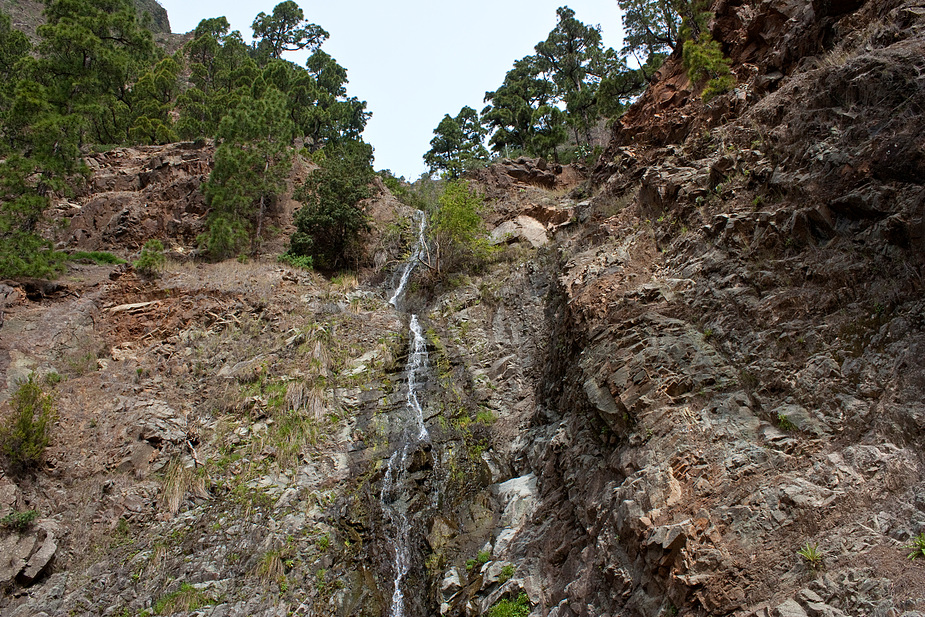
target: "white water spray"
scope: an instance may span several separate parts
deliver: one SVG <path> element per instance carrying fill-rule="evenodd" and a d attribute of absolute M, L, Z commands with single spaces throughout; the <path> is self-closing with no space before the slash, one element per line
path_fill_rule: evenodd
<path fill-rule="evenodd" d="M 414 268 L 419 262 L 425 246 L 424 236 L 426 227 L 426 217 L 423 212 L 418 211 L 416 215 L 419 219 L 419 227 L 418 240 L 410 258 L 405 264 L 399 284 L 388 303 L 397 308 L 411 274 Z"/>
<path fill-rule="evenodd" d="M 407 383 L 408 387 L 407 400 L 408 408 L 413 412 L 418 431 L 417 441 L 422 442 L 428 439 L 429 435 L 424 423 L 423 410 L 418 395 L 418 391 L 420 384 L 420 378 L 427 366 L 429 357 L 427 352 L 425 339 L 417 315 L 412 315 L 410 323 L 410 329 L 412 336 L 412 351 L 409 355 L 407 370 Z"/>
<path fill-rule="evenodd" d="M 402 430 L 402 447 L 390 456 L 381 488 L 380 495 L 384 513 L 394 529 L 392 538 L 395 554 L 393 564 L 394 578 L 390 617 L 405 617 L 405 600 L 402 585 L 411 565 L 411 520 L 408 508 L 406 487 L 409 457 L 423 443 L 429 440 L 429 434 L 426 428 L 419 393 L 424 383 L 429 360 L 423 330 L 416 314 L 412 314 L 409 323 L 410 339 L 408 360 L 405 366 L 407 387 L 406 408 L 409 413 L 408 423 Z M 411 273 L 420 260 L 425 247 L 426 220 L 423 212 L 418 212 L 419 222 L 418 242 L 404 268 L 399 284 L 388 303 L 399 309 Z"/>

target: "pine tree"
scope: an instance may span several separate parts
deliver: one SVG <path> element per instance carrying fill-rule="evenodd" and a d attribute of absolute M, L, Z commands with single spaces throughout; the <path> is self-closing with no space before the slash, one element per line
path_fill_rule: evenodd
<path fill-rule="evenodd" d="M 255 19 L 252 25 L 254 39 L 259 39 L 257 46 L 258 51 L 272 58 L 280 58 L 284 51 L 295 51 L 307 48 L 311 51 L 316 51 L 330 35 L 318 25 L 309 23 L 305 20 L 303 11 L 293 0 L 287 0 L 275 6 L 271 15 L 261 12 Z"/>
<path fill-rule="evenodd" d="M 641 64 L 654 55 L 664 56 L 665 52 L 678 52 L 683 44 L 682 29 L 682 19 L 690 4 L 689 0 L 616 0 L 623 13 L 624 35 L 623 54 L 634 55 Z"/>
<path fill-rule="evenodd" d="M 261 99 L 248 98 L 241 101 L 238 107 L 224 117 L 219 127 L 214 169 L 203 190 L 210 208 L 208 230 L 201 239 L 202 244 L 212 258 L 222 258 L 230 256 L 243 249 L 246 239 L 251 238 L 251 249 L 256 250 L 263 232 L 263 224 L 268 206 L 283 190 L 291 167 L 292 155 L 290 145 L 295 130 L 286 112 L 286 96 L 274 88 L 266 89 Z"/>
<path fill-rule="evenodd" d="M 332 270 L 349 265 L 359 259 L 359 239 L 370 227 L 360 202 L 370 196 L 369 185 L 374 176 L 371 165 L 373 152 L 371 146 L 359 140 L 334 144 L 325 150 L 325 156 L 320 168 L 314 171 L 296 194 L 296 198 L 304 204 L 295 217 L 296 232 L 291 236 L 289 254 L 295 256 L 310 256 L 317 267 Z"/>
<path fill-rule="evenodd" d="M 78 143 L 112 144 L 126 142 L 131 118 L 128 98 L 131 86 L 149 67 L 156 55 L 152 35 L 137 22 L 135 8 L 126 0 L 50 0 L 45 9 L 46 24 L 38 27 L 40 56 L 33 77 L 44 86 L 46 95 L 58 114 L 66 118 L 60 126 L 78 131 Z"/>
<path fill-rule="evenodd" d="M 15 82 L 18 75 L 16 65 L 31 52 L 32 46 L 25 34 L 11 28 L 11 18 L 4 13 L 0 13 L 0 122 L 5 126 L 8 119 L 9 110 L 12 103 Z"/>
<path fill-rule="evenodd" d="M 484 101 L 490 104 L 482 110 L 482 122 L 492 134 L 489 143 L 494 152 L 508 152 L 512 149 L 529 154 L 548 154 L 566 139 L 562 115 L 553 111 L 555 105 L 553 84 L 542 78 L 536 57 L 529 56 L 515 62 L 514 67 L 506 74 L 503 84 L 495 91 L 486 93 Z"/>
<path fill-rule="evenodd" d="M 454 179 L 467 171 L 485 163 L 490 158 L 483 144 L 486 132 L 481 123 L 478 112 L 465 105 L 455 117 L 446 114 L 434 131 L 435 137 L 430 141 L 431 148 L 423 157 L 431 172 L 445 171 L 449 178 Z"/>
<path fill-rule="evenodd" d="M 252 96 L 252 88 L 260 73 L 258 65 L 250 56 L 250 51 L 238 31 L 228 32 L 230 27 L 225 17 L 202 20 L 195 30 L 193 39 L 183 48 L 189 59 L 191 87 L 177 97 L 176 106 L 181 113 L 175 129 L 181 138 L 190 139 L 215 136 L 222 118 L 229 110 L 237 108 L 242 100 Z"/>
<path fill-rule="evenodd" d="M 129 137 L 133 143 L 162 144 L 178 140 L 170 113 L 174 109 L 179 88 L 178 76 L 181 70 L 180 64 L 173 58 L 164 58 L 154 67 L 142 76 L 131 90 L 129 98 L 132 121 L 129 131 Z"/>

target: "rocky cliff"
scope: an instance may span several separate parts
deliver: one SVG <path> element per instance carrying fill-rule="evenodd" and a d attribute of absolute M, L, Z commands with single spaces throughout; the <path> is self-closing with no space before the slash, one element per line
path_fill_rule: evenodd
<path fill-rule="evenodd" d="M 26 33 L 34 43 L 38 40 L 36 29 L 45 22 L 43 17 L 44 3 L 40 0 L 0 0 L 0 8 L 11 16 L 13 27 Z M 156 36 L 159 42 L 163 43 L 169 39 L 166 35 L 171 35 L 171 29 L 167 12 L 156 0 L 133 0 L 139 19 L 149 24 L 149 28 Z"/>
<path fill-rule="evenodd" d="M 421 395 L 430 438 L 407 461 L 408 489 L 394 505 L 409 515 L 409 569 L 403 583 L 408 615 L 479 615 L 523 592 L 534 616 L 699 615 L 918 615 L 925 610 L 925 560 L 907 560 L 913 538 L 924 531 L 925 309 L 922 247 L 925 234 L 925 7 L 914 0 L 848 1 L 726 0 L 717 3 L 713 32 L 734 62 L 738 88 L 705 104 L 674 56 L 620 123 L 598 165 L 587 173 L 530 160 L 506 161 L 471 177 L 493 203 L 487 219 L 500 250 L 494 262 L 429 296 L 423 287 L 407 301 L 423 322 L 431 365 Z M 57 398 L 59 417 L 45 467 L 29 477 L 0 477 L 0 515 L 36 509 L 33 526 L 3 531 L 3 615 L 386 615 L 393 595 L 394 548 L 381 502 L 406 395 L 407 317 L 388 304 L 415 228 L 412 213 L 386 194 L 370 205 L 380 232 L 371 239 L 369 271 L 331 280 L 268 262 L 201 264 L 182 260 L 204 214 L 195 187 L 210 165 L 208 148 L 171 147 L 97 157 L 93 192 L 58 206 L 71 218 L 58 241 L 90 250 L 119 230 L 133 247 L 152 235 L 176 238 L 175 261 L 153 282 L 125 268 L 77 265 L 59 285 L 36 294 L 23 285 L 6 286 L 0 361 L 8 384 L 34 370 Z M 284 230 L 292 209 L 282 200 L 276 222 Z"/>

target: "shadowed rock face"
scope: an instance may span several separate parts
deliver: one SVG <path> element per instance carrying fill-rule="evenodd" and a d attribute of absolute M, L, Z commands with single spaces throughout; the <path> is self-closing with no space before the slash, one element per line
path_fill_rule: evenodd
<path fill-rule="evenodd" d="M 160 4 L 157 0 L 133 0 L 139 15 L 143 19 L 146 14 L 150 16 L 151 22 L 149 28 L 155 33 L 167 34 L 171 33 L 171 28 L 167 12 Z"/>
<path fill-rule="evenodd" d="M 601 190 L 587 207 L 588 224 L 565 242 L 551 326 L 556 334 L 542 385 L 528 468 L 536 473 L 540 505 L 522 553 L 544 584 L 535 591 L 552 615 L 657 614 L 661 611 L 760 614 L 863 613 L 882 602 L 904 610 L 923 606 L 922 592 L 891 587 L 894 576 L 922 579 L 923 571 L 895 548 L 925 526 L 921 497 L 922 381 L 907 359 L 922 345 L 922 259 L 911 247 L 923 245 L 922 119 L 907 106 L 925 106 L 925 13 L 909 2 L 786 3 L 719 2 L 714 33 L 731 53 L 740 83 L 738 90 L 703 106 L 676 59 L 669 59 L 658 80 L 622 120 L 593 178 Z M 816 576 L 797 551 L 809 542 L 826 553 L 827 576 Z M 857 525 L 870 515 L 889 522 L 877 532 Z M 865 471 L 864 458 L 878 461 Z"/>

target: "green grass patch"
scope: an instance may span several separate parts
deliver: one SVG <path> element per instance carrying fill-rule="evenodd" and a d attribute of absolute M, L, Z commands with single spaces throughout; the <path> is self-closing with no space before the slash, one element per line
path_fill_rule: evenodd
<path fill-rule="evenodd" d="M 489 617 L 527 617 L 530 613 L 530 605 L 528 597 L 525 593 L 521 593 L 515 600 L 503 599 L 490 608 L 488 614 Z"/>
<path fill-rule="evenodd" d="M 313 258 L 309 255 L 294 255 L 288 252 L 279 255 L 277 259 L 281 263 L 283 263 L 293 267 L 305 270 L 313 270 Z"/>
<path fill-rule="evenodd" d="M 190 612 L 214 603 L 214 599 L 201 590 L 197 589 L 188 583 L 183 583 L 179 590 L 163 596 L 154 604 L 153 609 L 155 615 L 166 615 L 181 612 Z"/>

